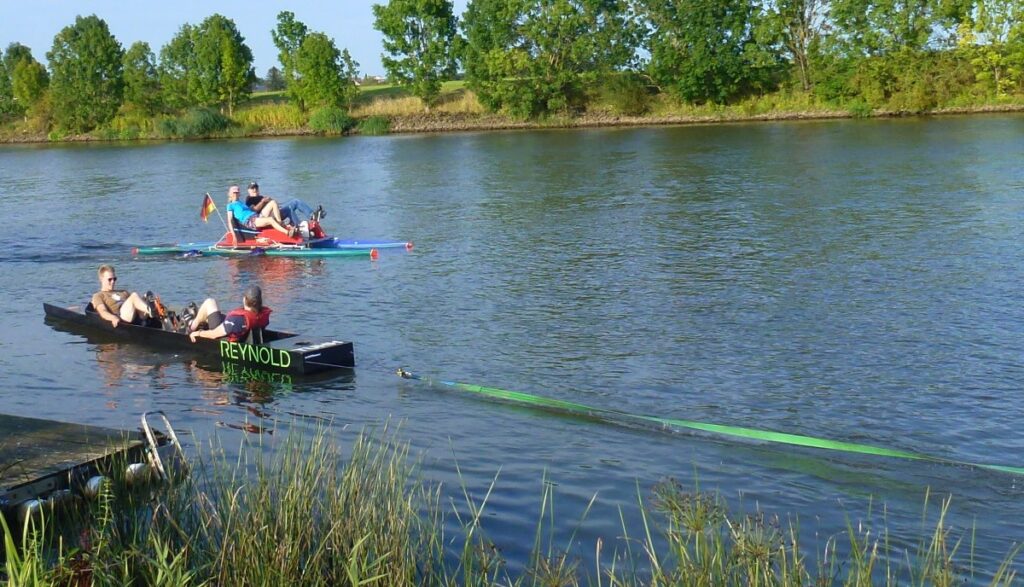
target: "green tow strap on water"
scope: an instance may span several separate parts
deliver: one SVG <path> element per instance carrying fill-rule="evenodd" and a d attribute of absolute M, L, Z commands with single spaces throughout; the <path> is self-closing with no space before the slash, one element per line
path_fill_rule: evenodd
<path fill-rule="evenodd" d="M 522 404 L 565 411 L 574 414 L 648 422 L 663 426 L 698 430 L 721 435 L 843 452 L 925 461 L 953 465 L 974 467 L 1024 476 L 1024 467 L 973 463 L 901 450 L 807 436 L 741 427 L 643 415 L 637 415 L 610 409 L 596 408 L 577 403 L 510 390 L 427 378 L 399 368 L 397 374 L 403 378 L 448 386 L 469 392 Z"/>

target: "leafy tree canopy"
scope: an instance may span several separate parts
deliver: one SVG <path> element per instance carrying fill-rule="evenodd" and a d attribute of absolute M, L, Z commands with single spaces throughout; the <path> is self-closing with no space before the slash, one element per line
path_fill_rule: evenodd
<path fill-rule="evenodd" d="M 74 25 L 66 27 L 56 35 L 52 48 L 47 54 L 52 72 L 50 87 L 54 117 L 60 126 L 68 130 L 83 132 L 91 130 L 113 118 L 121 103 L 123 86 L 123 51 L 120 44 L 111 34 L 105 21 L 94 15 L 86 17 L 77 17 Z"/>
<path fill-rule="evenodd" d="M 295 19 L 294 13 L 287 11 L 282 11 L 278 16 L 278 24 L 271 33 L 273 41 L 279 52 L 279 60 L 283 68 L 283 75 L 289 96 L 296 101 L 301 110 L 305 108 L 294 84 L 297 78 L 296 70 L 296 61 L 299 50 L 308 32 L 307 25 Z"/>
<path fill-rule="evenodd" d="M 194 85 L 189 83 L 189 92 L 200 106 L 219 106 L 231 115 L 235 106 L 251 94 L 251 85 L 255 78 L 252 53 L 232 20 L 215 13 L 206 19 L 192 31 L 194 59 Z"/>
<path fill-rule="evenodd" d="M 154 114 L 159 108 L 160 101 L 159 87 L 155 57 L 148 44 L 144 42 L 135 42 L 125 54 L 123 63 L 124 91 L 124 104 L 138 109 L 147 114 Z"/>
<path fill-rule="evenodd" d="M 352 81 L 343 79 L 340 60 L 341 54 L 331 39 L 322 33 L 309 33 L 305 38 L 296 56 L 295 63 L 297 76 L 295 92 L 301 97 L 302 104 L 310 108 L 332 106 L 337 106 L 343 102 L 344 86 Z"/>
<path fill-rule="evenodd" d="M 453 13 L 453 3 L 448 0 L 390 0 L 386 5 L 376 4 L 372 7 L 375 18 L 374 27 L 383 34 L 385 54 L 381 59 L 390 78 L 410 88 L 413 94 L 421 98 L 429 105 L 435 102 L 440 92 L 441 81 L 454 75 L 455 65 L 453 43 L 456 33 L 456 20 Z"/>
<path fill-rule="evenodd" d="M 646 44 L 650 55 L 648 70 L 652 78 L 661 86 L 684 100 L 695 103 L 724 103 L 766 82 L 773 56 L 761 52 L 754 38 L 755 14 L 753 5 L 745 0 L 647 0 L 644 13 L 650 29 Z"/>
<path fill-rule="evenodd" d="M 195 31 L 194 27 L 186 23 L 179 30 L 169 43 L 161 49 L 158 70 L 158 77 L 161 89 L 162 101 L 166 107 L 176 110 L 192 106 L 197 104 L 194 93 L 196 71 L 195 62 L 194 39 Z"/>
<path fill-rule="evenodd" d="M 529 117 L 555 111 L 572 111 L 583 107 L 587 90 L 605 73 L 629 66 L 634 60 L 639 30 L 625 0 L 474 0 L 468 7 L 463 19 L 465 38 L 464 59 L 467 82 L 484 105 L 493 110 L 505 109 L 514 116 Z"/>
<path fill-rule="evenodd" d="M 286 86 L 284 78 L 280 69 L 275 66 L 273 66 L 268 69 L 264 82 L 267 90 L 272 91 L 277 91 L 284 90 Z"/>

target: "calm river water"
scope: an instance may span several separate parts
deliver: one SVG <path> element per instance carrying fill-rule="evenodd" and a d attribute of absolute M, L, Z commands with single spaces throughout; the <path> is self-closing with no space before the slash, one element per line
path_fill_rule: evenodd
<path fill-rule="evenodd" d="M 163 409 L 195 445 L 217 436 L 230 448 L 255 433 L 239 430 L 252 423 L 279 439 L 287 427 L 326 418 L 345 447 L 359 430 L 392 422 L 422 461 L 426 478 L 442 482 L 459 508 L 462 482 L 479 501 L 494 481 L 484 527 L 514 569 L 523 563 L 534 537 L 545 476 L 555 487 L 556 544 L 564 547 L 576 530 L 573 553 L 590 573 L 595 543 L 622 548 L 621 507 L 632 535 L 639 535 L 636 499 L 650 500 L 652 484 L 667 478 L 722 494 L 735 512 L 761 510 L 800 521 L 804 545 L 812 555 L 853 522 L 889 529 L 894 546 L 912 546 L 934 528 L 935 504 L 922 522 L 926 494 L 954 497 L 948 522 L 958 531 L 975 526 L 975 562 L 989 572 L 1024 535 L 1024 479 L 985 470 L 622 426 L 515 406 L 395 377 L 398 366 L 437 378 L 519 390 L 607 409 L 859 442 L 969 462 L 1023 465 L 1024 310 L 1019 293 L 1024 277 L 1024 116 L 978 117 L 319 139 L 309 138 L 145 144 L 0 147 L 0 187 L 7 205 L 0 263 L 0 411 L 13 414 L 133 429 L 142 410 Z M 96 287 L 95 268 L 103 262 L 115 264 L 123 287 L 156 291 L 173 307 L 211 295 L 228 305 L 249 282 L 261 283 L 278 328 L 355 341 L 358 368 L 341 376 L 273 385 L 233 383 L 176 355 L 94 341 L 45 325 L 41 303 L 82 304 Z M 269 195 L 324 204 L 328 231 L 343 237 L 412 239 L 414 252 L 387 252 L 378 260 L 200 259 L 132 258 L 131 246 L 219 237 L 218 223 L 198 220 L 202 194 L 209 190 L 223 211 L 225 186 L 255 179 Z M 593 494 L 596 504 L 578 524 Z"/>

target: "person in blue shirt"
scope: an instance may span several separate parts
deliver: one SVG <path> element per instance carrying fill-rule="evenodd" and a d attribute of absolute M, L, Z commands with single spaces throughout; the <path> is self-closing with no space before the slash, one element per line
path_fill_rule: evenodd
<path fill-rule="evenodd" d="M 280 214 L 275 201 L 273 206 L 265 206 L 261 212 L 257 213 L 240 200 L 240 187 L 234 184 L 228 191 L 228 200 L 227 211 L 240 225 L 253 230 L 269 226 L 289 236 L 294 236 L 298 229 L 294 226 L 286 228 L 276 217 Z"/>

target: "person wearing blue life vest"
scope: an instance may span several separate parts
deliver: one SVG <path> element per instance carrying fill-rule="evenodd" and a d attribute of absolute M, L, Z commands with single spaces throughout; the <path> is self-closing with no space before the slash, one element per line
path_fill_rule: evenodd
<path fill-rule="evenodd" d="M 245 341 L 252 329 L 267 328 L 272 309 L 263 306 L 261 287 L 253 285 L 245 290 L 242 300 L 242 306 L 225 314 L 221 312 L 216 301 L 212 298 L 207 298 L 200 306 L 188 329 L 191 341 L 196 342 L 197 338 L 205 338 L 214 339 L 225 338 L 233 342 Z"/>
<path fill-rule="evenodd" d="M 287 228 L 283 226 L 279 218 L 280 212 L 275 202 L 265 207 L 259 212 L 254 211 L 243 202 L 239 200 L 240 194 L 240 188 L 236 185 L 231 185 L 228 191 L 228 204 L 226 208 L 231 217 L 244 227 L 252 229 L 256 229 L 269 226 L 291 237 L 297 232 L 298 228 L 294 226 Z"/>

